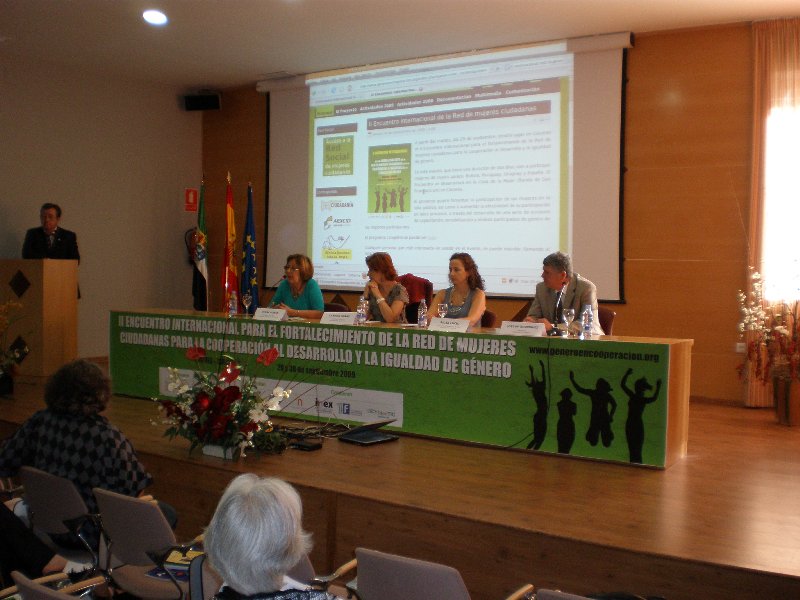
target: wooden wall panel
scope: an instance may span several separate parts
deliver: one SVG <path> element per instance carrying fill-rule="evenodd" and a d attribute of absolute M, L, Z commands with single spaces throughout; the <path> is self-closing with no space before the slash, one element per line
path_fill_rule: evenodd
<path fill-rule="evenodd" d="M 686 338 L 695 339 L 692 395 L 740 402 L 743 392 L 734 371 L 742 356 L 735 354 L 737 319 L 736 291 L 745 287 L 752 107 L 752 53 L 750 24 L 733 25 L 637 35 L 628 55 L 628 80 L 625 125 L 624 271 L 626 305 L 611 305 L 617 312 L 614 334 Z M 264 98 L 249 87 L 224 93 L 223 110 L 204 115 L 204 168 L 210 196 L 214 196 L 212 240 L 212 295 L 218 292 L 221 232 L 224 228 L 221 205 L 224 200 L 224 174 L 229 168 L 234 176 L 238 220 L 243 222 L 244 180 L 265 164 L 264 147 L 254 143 L 265 129 Z M 511 319 L 526 303 L 518 300 L 489 300 L 489 306 L 501 319 Z M 257 220 L 259 242 L 263 241 L 263 217 Z M 343 295 L 353 305 L 357 295 Z"/>
<path fill-rule="evenodd" d="M 241 252 L 243 231 L 246 217 L 247 185 L 250 181 L 254 189 L 254 218 L 256 230 L 256 246 L 259 284 L 263 283 L 263 246 L 266 208 L 266 141 L 267 137 L 266 98 L 255 91 L 255 85 L 242 88 L 227 90 L 223 93 L 220 111 L 207 111 L 203 113 L 203 170 L 206 187 L 206 221 L 209 239 L 210 310 L 222 310 L 221 303 L 220 283 L 224 249 L 226 175 L 231 173 L 237 236 L 237 252 Z"/>

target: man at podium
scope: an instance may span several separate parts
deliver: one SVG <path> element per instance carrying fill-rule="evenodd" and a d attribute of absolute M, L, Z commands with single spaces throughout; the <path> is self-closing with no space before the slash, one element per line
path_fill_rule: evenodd
<path fill-rule="evenodd" d="M 27 259 L 71 259 L 76 260 L 80 259 L 77 242 L 77 238 L 74 232 L 60 228 L 61 209 L 57 204 L 45 203 L 40 210 L 41 227 L 29 229 L 26 234 L 22 250 L 22 258 Z"/>

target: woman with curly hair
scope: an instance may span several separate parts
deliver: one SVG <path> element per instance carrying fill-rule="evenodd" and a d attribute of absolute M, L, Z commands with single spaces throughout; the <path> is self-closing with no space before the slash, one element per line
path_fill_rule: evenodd
<path fill-rule="evenodd" d="M 450 257 L 449 266 L 449 279 L 452 286 L 446 289 L 441 290 L 435 295 L 428 313 L 429 319 L 438 315 L 439 304 L 447 304 L 447 311 L 445 318 L 462 319 L 468 319 L 470 326 L 478 325 L 486 308 L 486 297 L 484 291 L 484 282 L 478 271 L 478 267 L 472 257 L 467 253 L 455 253 Z"/>
<path fill-rule="evenodd" d="M 92 493 L 94 486 L 137 497 L 151 482 L 151 476 L 139 461 L 133 447 L 126 437 L 101 414 L 110 399 L 110 382 L 97 365 L 85 360 L 76 360 L 63 366 L 48 380 L 45 390 L 46 408 L 32 415 L 0 449 L 0 477 L 14 477 L 22 466 L 31 466 L 72 481 L 84 500 L 90 512 L 97 512 L 97 505 Z M 174 522 L 173 508 L 167 506 L 165 513 L 167 519 Z M 87 536 L 95 542 L 97 533 L 93 530 L 86 530 Z M 66 543 L 66 539 L 59 539 L 58 544 Z"/>

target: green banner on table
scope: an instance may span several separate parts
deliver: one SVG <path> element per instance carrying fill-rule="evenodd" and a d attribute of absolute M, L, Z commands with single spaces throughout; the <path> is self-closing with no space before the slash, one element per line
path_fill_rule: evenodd
<path fill-rule="evenodd" d="M 110 359 L 114 393 L 148 398 L 166 394 L 166 367 L 194 370 L 197 365 L 186 357 L 186 349 L 201 345 L 212 358 L 222 353 L 234 356 L 250 375 L 265 379 L 265 386 L 281 385 L 295 390 L 284 408 L 285 414 L 360 422 L 394 417 L 398 430 L 439 437 L 607 460 L 665 466 L 666 447 L 669 352 L 668 344 L 430 332 L 411 328 L 329 326 L 314 323 L 270 322 L 239 318 L 151 313 L 112 312 L 111 321 Z M 268 368 L 256 363 L 257 354 L 272 347 L 279 349 L 281 357 Z"/>

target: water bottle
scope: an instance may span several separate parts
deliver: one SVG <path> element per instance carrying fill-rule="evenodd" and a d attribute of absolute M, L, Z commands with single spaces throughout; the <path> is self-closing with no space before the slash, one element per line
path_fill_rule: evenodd
<path fill-rule="evenodd" d="M 592 335 L 593 325 L 593 313 L 591 305 L 586 304 L 588 305 L 584 305 L 581 317 L 582 319 L 582 325 L 580 339 L 590 339 Z"/>
<path fill-rule="evenodd" d="M 232 291 L 230 294 L 228 304 L 228 315 L 231 316 L 238 314 L 238 295 L 236 291 Z"/>
<path fill-rule="evenodd" d="M 424 297 L 419 304 L 417 315 L 417 323 L 420 328 L 427 328 L 427 306 Z"/>
<path fill-rule="evenodd" d="M 368 304 L 365 298 L 361 296 L 358 301 L 356 313 L 356 325 L 364 325 L 367 320 L 367 310 Z"/>

